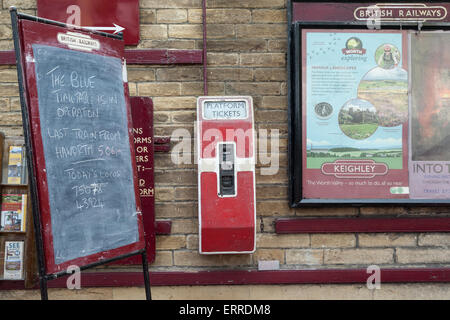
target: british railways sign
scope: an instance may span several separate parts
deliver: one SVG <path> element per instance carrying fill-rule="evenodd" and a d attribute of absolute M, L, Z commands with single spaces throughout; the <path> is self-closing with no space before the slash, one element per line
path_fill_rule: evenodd
<path fill-rule="evenodd" d="M 419 22 L 444 20 L 447 16 L 447 9 L 442 6 L 428 6 L 424 4 L 377 4 L 377 5 L 366 7 L 359 7 L 354 10 L 354 17 L 358 20 L 367 20 L 390 21 L 406 21 Z"/>

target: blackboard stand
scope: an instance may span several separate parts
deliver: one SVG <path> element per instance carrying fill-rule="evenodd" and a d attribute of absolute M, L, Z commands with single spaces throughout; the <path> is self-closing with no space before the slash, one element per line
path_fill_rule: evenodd
<path fill-rule="evenodd" d="M 33 159 L 33 149 L 31 133 L 30 119 L 24 73 L 22 50 L 19 27 L 19 20 L 29 20 L 37 22 L 61 27 L 68 28 L 66 24 L 21 13 L 14 7 L 10 7 L 14 45 L 15 46 L 16 60 L 22 115 L 26 151 L 31 198 L 36 241 L 40 291 L 42 300 L 48 300 L 48 288 L 47 281 L 70 275 L 67 271 L 56 273 L 47 273 L 46 269 L 44 245 L 42 233 L 37 180 L 34 173 L 35 171 Z M 80 270 L 84 270 L 106 264 L 136 255 L 141 255 L 143 271 L 146 299 L 151 301 L 151 295 L 147 253 L 145 248 L 140 250 L 118 256 L 108 259 L 103 259 L 94 263 L 79 266 Z M 89 31 L 94 34 L 117 39 L 122 39 L 122 34 L 115 35 L 96 31 Z"/>
<path fill-rule="evenodd" d="M 80 271 L 106 264 L 137 255 L 141 255 L 142 261 L 144 279 L 146 298 L 146 300 L 151 300 L 151 293 L 149 277 L 148 266 L 148 260 L 146 250 L 141 250 L 136 252 L 110 259 L 84 266 L 80 267 Z M 71 275 L 66 272 L 64 272 L 53 274 L 46 274 L 45 269 L 45 265 L 39 263 L 39 277 L 41 297 L 42 300 L 48 300 L 48 289 L 47 282 L 50 280 L 54 280 L 61 277 Z M 38 247 L 38 261 L 40 255 L 43 261 L 43 252 L 39 252 L 39 245 Z"/>

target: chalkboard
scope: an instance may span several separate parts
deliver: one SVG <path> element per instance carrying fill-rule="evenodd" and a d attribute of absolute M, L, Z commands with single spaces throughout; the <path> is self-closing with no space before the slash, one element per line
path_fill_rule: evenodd
<path fill-rule="evenodd" d="M 71 264 L 86 268 L 145 252 L 144 235 L 133 140 L 133 134 L 123 41 L 114 37 L 105 36 L 80 30 L 68 30 L 65 25 L 56 25 L 52 22 L 41 23 L 23 15 L 24 19 L 19 21 L 19 30 L 23 46 L 20 50 L 19 69 L 23 68 L 24 80 L 20 77 L 22 109 L 24 116 L 24 132 L 32 153 L 28 155 L 31 165 L 31 183 L 36 205 L 33 211 L 39 212 L 35 220 L 39 220 L 36 229 L 41 236 L 42 250 L 46 270 L 40 274 L 62 274 Z"/>
<path fill-rule="evenodd" d="M 42 45 L 33 45 L 37 82 L 40 120 L 46 167 L 50 206 L 52 211 L 51 218 L 52 229 L 59 231 L 53 235 L 54 256 L 57 264 L 80 257 L 108 250 L 133 243 L 138 241 L 138 228 L 136 216 L 136 201 L 134 192 L 130 150 L 122 73 L 122 63 L 121 59 Z"/>

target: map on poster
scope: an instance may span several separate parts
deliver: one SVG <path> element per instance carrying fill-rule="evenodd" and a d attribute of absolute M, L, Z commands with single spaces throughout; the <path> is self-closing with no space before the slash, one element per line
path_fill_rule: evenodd
<path fill-rule="evenodd" d="M 408 174 L 408 66 L 407 35 L 404 31 L 334 30 L 310 30 L 302 30 L 303 86 L 302 100 L 303 128 L 303 186 L 304 198 L 407 198 L 409 193 Z"/>

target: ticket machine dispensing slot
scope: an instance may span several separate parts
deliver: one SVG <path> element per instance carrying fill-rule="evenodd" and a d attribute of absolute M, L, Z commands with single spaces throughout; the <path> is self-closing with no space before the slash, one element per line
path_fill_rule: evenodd
<path fill-rule="evenodd" d="M 250 253 L 255 251 L 256 218 L 255 209 L 256 200 L 255 195 L 255 163 L 253 110 L 252 97 L 237 96 L 239 97 L 198 97 L 197 128 L 199 207 L 199 250 L 201 254 Z"/>

